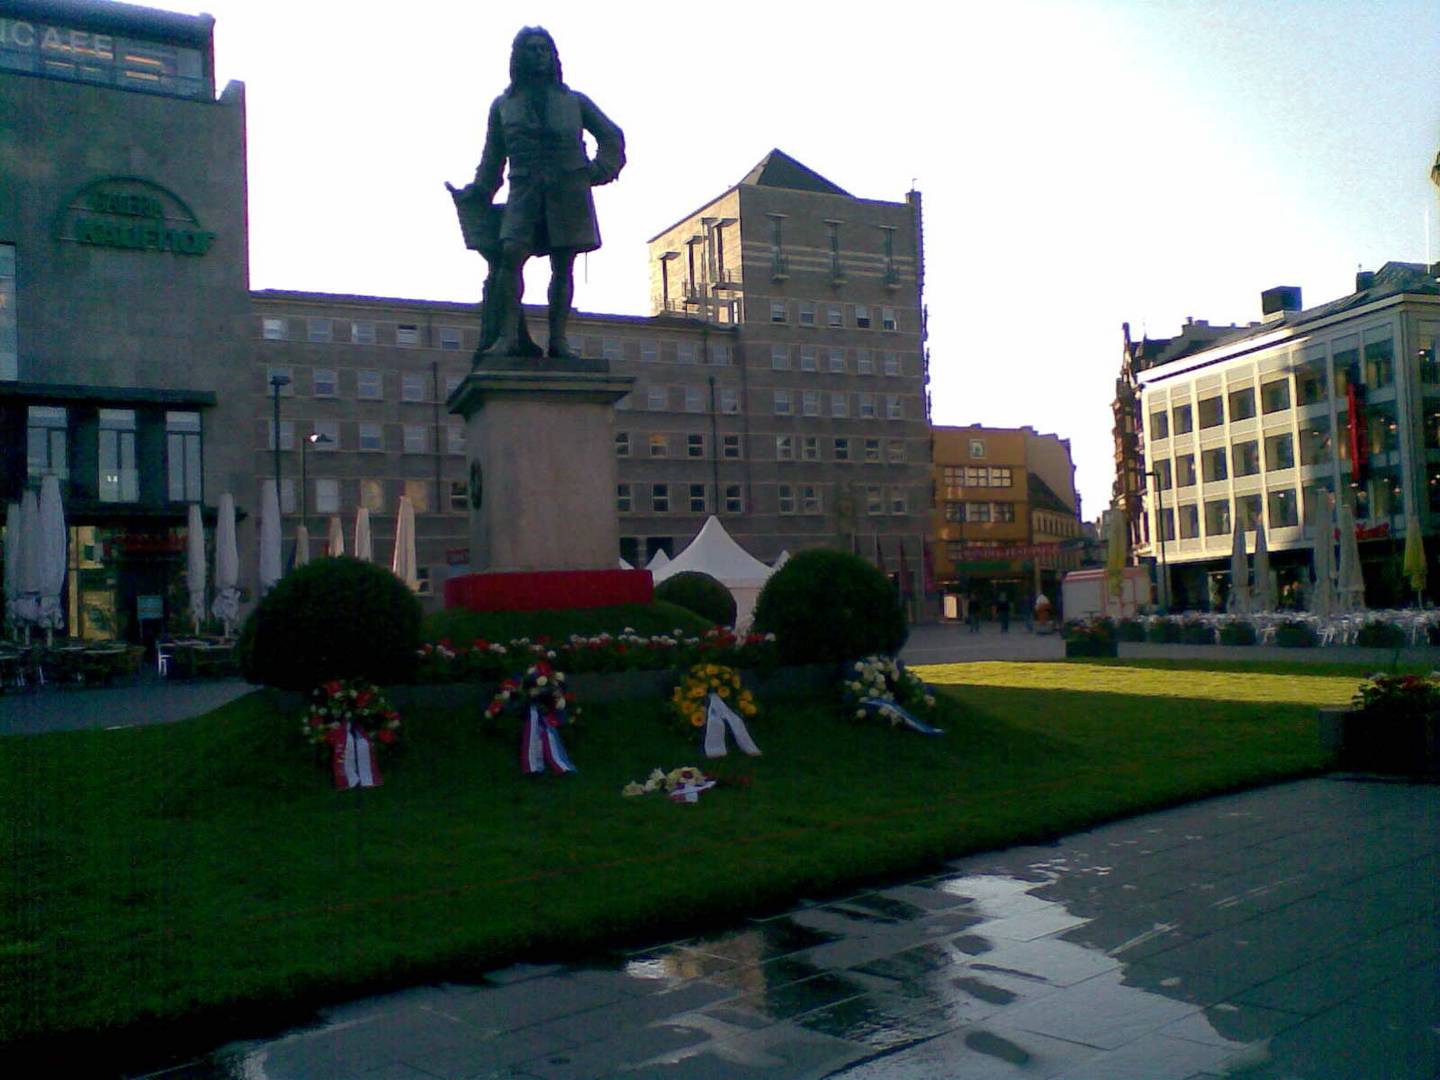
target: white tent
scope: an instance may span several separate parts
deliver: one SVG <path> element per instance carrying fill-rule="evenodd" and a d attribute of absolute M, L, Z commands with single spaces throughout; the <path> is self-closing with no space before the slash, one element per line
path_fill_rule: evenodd
<path fill-rule="evenodd" d="M 791 557 L 788 549 L 782 551 L 772 564 L 772 570 L 779 570 L 788 562 Z"/>
<path fill-rule="evenodd" d="M 661 569 L 669 563 L 671 559 L 662 548 L 657 550 L 650 560 L 646 565 L 646 569 L 652 571 L 652 574 Z"/>
<path fill-rule="evenodd" d="M 657 583 L 684 571 L 698 571 L 714 577 L 727 587 L 735 598 L 737 607 L 736 629 L 741 632 L 748 629 L 759 592 L 773 569 L 752 556 L 731 537 L 717 518 L 712 515 L 692 543 L 652 575 Z"/>

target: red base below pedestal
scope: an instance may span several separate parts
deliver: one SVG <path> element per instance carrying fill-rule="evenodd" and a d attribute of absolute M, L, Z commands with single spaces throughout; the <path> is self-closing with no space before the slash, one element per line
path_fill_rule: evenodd
<path fill-rule="evenodd" d="M 617 569 L 467 574 L 450 578 L 444 583 L 444 603 L 446 608 L 462 608 L 475 611 L 524 611 L 603 607 L 624 604 L 647 604 L 653 601 L 653 579 L 649 570 L 625 570 Z"/>

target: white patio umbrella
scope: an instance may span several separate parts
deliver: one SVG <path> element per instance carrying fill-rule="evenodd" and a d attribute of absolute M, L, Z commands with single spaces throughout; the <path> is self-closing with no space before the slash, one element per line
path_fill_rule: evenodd
<path fill-rule="evenodd" d="M 309 562 L 310 552 L 309 554 L 310 540 L 306 526 L 302 523 L 296 527 L 293 566 L 298 567 L 305 565 Z"/>
<path fill-rule="evenodd" d="M 1336 610 L 1334 539 L 1335 525 L 1328 497 L 1322 492 L 1317 501 L 1317 510 L 1314 525 L 1313 554 L 1313 567 L 1314 581 L 1309 606 L 1311 613 L 1320 618 L 1328 618 Z"/>
<path fill-rule="evenodd" d="M 1249 568 L 1246 555 L 1243 525 L 1235 520 L 1232 531 L 1233 541 L 1230 565 L 1231 579 L 1231 590 L 1227 605 L 1228 611 L 1232 614 L 1247 614 L 1251 611 L 1250 601 Z"/>
<path fill-rule="evenodd" d="M 40 524 L 38 494 L 32 489 L 23 493 L 19 518 L 18 569 L 16 616 L 25 629 L 25 638 L 29 640 L 32 627 L 38 622 L 41 572 L 39 557 L 40 549 Z"/>
<path fill-rule="evenodd" d="M 373 546 L 371 532 L 369 512 L 368 508 L 362 506 L 357 509 L 357 513 L 354 534 L 354 550 L 355 557 L 364 561 L 373 561 Z"/>
<path fill-rule="evenodd" d="M 401 496 L 399 502 L 395 543 L 392 561 L 392 572 L 414 592 L 418 588 L 418 580 L 415 538 L 415 525 L 413 504 L 408 496 Z"/>
<path fill-rule="evenodd" d="M 19 593 L 22 521 L 20 502 L 10 502 L 7 507 L 4 552 L 4 619 L 8 631 L 15 632 L 18 628 L 19 622 L 16 610 Z"/>
<path fill-rule="evenodd" d="M 239 566 L 234 503 L 233 496 L 227 492 L 222 495 L 219 503 L 215 549 L 215 595 L 211 609 L 214 615 L 221 620 L 225 635 L 229 636 L 239 617 Z"/>
<path fill-rule="evenodd" d="M 187 522 L 186 561 L 187 586 L 189 594 L 189 608 L 195 632 L 199 633 L 205 617 L 206 571 L 205 548 L 205 538 L 200 506 L 193 503 L 189 506 Z"/>
<path fill-rule="evenodd" d="M 1340 553 L 1337 583 L 1338 607 L 1341 612 L 1361 611 L 1365 608 L 1363 575 L 1361 571 L 1353 512 L 1347 503 L 1340 506 L 1338 522 Z"/>
<path fill-rule="evenodd" d="M 267 480 L 262 484 L 259 547 L 259 587 L 263 593 L 273 587 L 282 577 L 281 538 L 279 506 L 274 480 Z"/>
<path fill-rule="evenodd" d="M 47 644 L 53 642 L 54 631 L 65 626 L 65 614 L 61 599 L 66 581 L 67 569 L 68 535 L 60 492 L 58 477 L 52 474 L 43 479 L 39 501 L 39 534 L 40 546 L 39 559 L 40 579 L 38 624 L 46 629 Z"/>
<path fill-rule="evenodd" d="M 1277 606 L 1277 596 L 1274 582 L 1271 577 L 1270 562 L 1263 520 L 1257 520 L 1253 570 L 1254 578 L 1253 598 L 1255 611 L 1266 612 L 1274 611 Z"/>
<path fill-rule="evenodd" d="M 336 515 L 332 515 L 329 521 L 326 554 L 331 557 L 342 556 L 345 552 L 343 526 L 340 517 Z"/>

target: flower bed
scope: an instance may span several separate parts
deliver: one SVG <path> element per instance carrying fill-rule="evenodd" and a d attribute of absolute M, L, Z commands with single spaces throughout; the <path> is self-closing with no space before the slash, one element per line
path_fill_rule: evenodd
<path fill-rule="evenodd" d="M 1440 673 L 1432 672 L 1429 676 L 1375 674 L 1360 685 L 1349 710 L 1322 715 L 1322 739 L 1337 755 L 1342 768 L 1362 771 L 1440 777 Z"/>
<path fill-rule="evenodd" d="M 1116 657 L 1118 652 L 1115 624 L 1108 618 L 1067 622 L 1063 629 L 1066 657 Z"/>

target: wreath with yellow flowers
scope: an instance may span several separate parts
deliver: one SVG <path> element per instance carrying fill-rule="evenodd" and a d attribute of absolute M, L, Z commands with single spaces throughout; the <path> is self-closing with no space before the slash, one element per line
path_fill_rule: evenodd
<path fill-rule="evenodd" d="M 741 716 L 748 719 L 759 714 L 751 692 L 742 687 L 740 673 L 735 668 L 709 663 L 695 664 L 684 675 L 672 692 L 670 702 L 671 712 L 682 729 L 688 733 L 705 727 L 710 694 L 716 694 Z"/>

